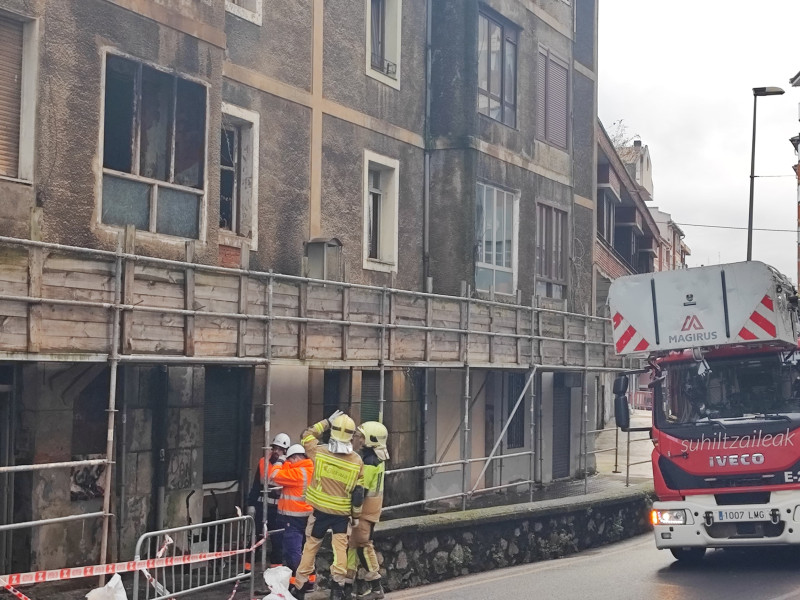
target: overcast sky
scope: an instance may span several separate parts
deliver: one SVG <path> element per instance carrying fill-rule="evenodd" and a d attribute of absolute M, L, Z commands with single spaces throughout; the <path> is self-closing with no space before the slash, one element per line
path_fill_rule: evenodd
<path fill-rule="evenodd" d="M 758 98 L 754 209 L 753 260 L 764 260 L 797 282 L 797 183 L 791 168 L 798 160 L 788 139 L 800 133 L 798 111 L 800 88 L 792 88 L 789 81 L 800 69 L 800 0 L 763 0 L 757 3 L 729 2 L 721 0 L 599 0 L 599 117 L 609 132 L 613 122 L 622 119 L 629 135 L 637 135 L 649 149 L 653 165 L 654 203 L 680 224 L 691 252 L 689 266 L 746 260 L 750 162 L 752 133 L 753 87 L 778 86 L 787 91 L 783 96 Z M 740 229 L 716 229 L 689 224 L 736 227 Z"/>

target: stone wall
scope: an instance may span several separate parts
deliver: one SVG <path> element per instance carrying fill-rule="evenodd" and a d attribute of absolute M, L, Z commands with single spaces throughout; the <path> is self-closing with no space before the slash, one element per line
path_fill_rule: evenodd
<path fill-rule="evenodd" d="M 382 567 L 384 587 L 390 591 L 433 583 L 473 573 L 556 558 L 629 538 L 650 529 L 648 516 L 653 499 L 652 485 L 639 487 L 633 486 L 623 491 L 603 492 L 542 502 L 493 507 L 459 512 L 400 519 L 380 523 L 375 532 L 375 544 Z M 318 555 L 317 565 L 321 586 L 325 587 L 331 559 L 329 545 L 327 550 Z"/>

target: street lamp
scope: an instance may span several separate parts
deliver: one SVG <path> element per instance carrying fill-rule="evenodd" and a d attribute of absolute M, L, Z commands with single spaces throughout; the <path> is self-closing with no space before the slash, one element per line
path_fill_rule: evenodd
<path fill-rule="evenodd" d="M 753 219 L 754 181 L 755 176 L 754 172 L 755 160 L 756 128 L 756 120 L 757 98 L 760 96 L 767 96 L 780 95 L 784 94 L 784 90 L 778 87 L 759 87 L 753 89 L 754 104 L 753 109 L 753 129 L 752 138 L 751 161 L 750 183 L 749 204 L 748 232 L 747 245 L 747 261 L 752 261 L 752 241 Z"/>

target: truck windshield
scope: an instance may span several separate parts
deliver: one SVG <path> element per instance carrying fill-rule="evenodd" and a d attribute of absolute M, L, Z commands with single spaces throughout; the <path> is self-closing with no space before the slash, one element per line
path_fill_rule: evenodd
<path fill-rule="evenodd" d="M 657 420 L 665 424 L 697 423 L 729 419 L 765 418 L 769 416 L 800 412 L 800 374 L 797 364 L 784 361 L 776 354 L 719 359 L 705 357 L 709 370 L 695 361 L 661 363 L 662 374 L 653 384 L 654 410 L 658 411 Z"/>

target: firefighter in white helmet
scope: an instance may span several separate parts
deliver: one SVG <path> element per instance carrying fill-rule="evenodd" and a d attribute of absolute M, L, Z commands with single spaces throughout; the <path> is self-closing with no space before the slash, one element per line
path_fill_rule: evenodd
<path fill-rule="evenodd" d="M 278 503 L 281 493 L 281 487 L 267 482 L 273 477 L 275 471 L 280 468 L 285 459 L 286 453 L 291 444 L 289 436 L 284 433 L 278 433 L 272 441 L 268 467 L 266 470 L 264 456 L 260 459 L 257 471 L 248 498 L 248 514 L 254 517 L 259 539 L 263 534 L 264 522 L 263 504 L 264 500 L 264 486 L 267 485 L 266 492 L 267 499 L 266 525 L 269 532 L 270 552 L 270 566 L 278 566 L 282 565 L 282 532 L 271 533 L 279 528 Z"/>
<path fill-rule="evenodd" d="M 305 597 L 304 586 L 315 569 L 315 558 L 327 530 L 332 530 L 332 546 L 334 558 L 331 567 L 331 600 L 341 600 L 345 598 L 345 587 L 347 572 L 347 551 L 349 528 L 357 524 L 364 498 L 363 483 L 363 463 L 359 454 L 353 451 L 352 440 L 355 430 L 354 420 L 338 409 L 328 418 L 313 425 L 304 431 L 301 441 L 306 450 L 306 454 L 314 463 L 313 475 L 306 491 L 305 500 L 313 509 L 306 531 L 306 541 L 294 584 L 290 589 L 295 598 L 301 599 Z M 330 441 L 326 444 L 319 443 L 323 433 L 330 428 Z"/>
<path fill-rule="evenodd" d="M 364 479 L 365 497 L 359 522 L 351 531 L 348 550 L 348 583 L 355 583 L 358 600 L 371 600 L 384 598 L 378 560 L 372 540 L 375 526 L 379 521 L 383 503 L 385 463 L 389 458 L 387 446 L 388 430 L 383 424 L 375 421 L 363 422 L 358 428 L 354 443 L 359 449 L 364 465 Z M 367 584 L 367 589 L 361 590 L 356 579 L 359 567 L 363 567 L 365 574 L 363 579 Z"/>

